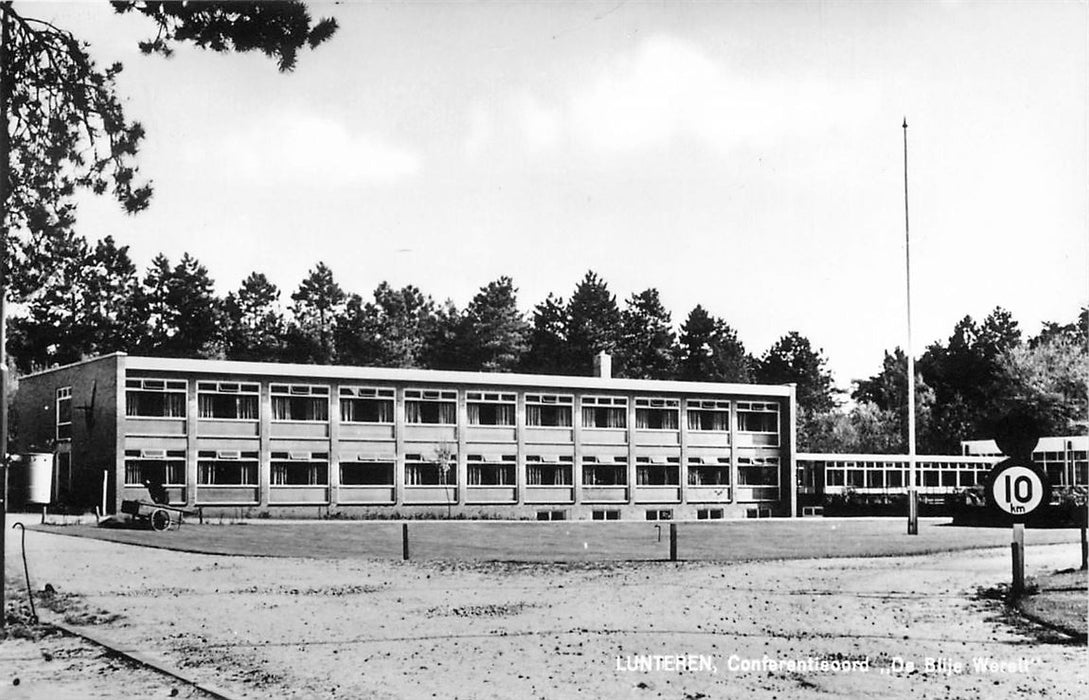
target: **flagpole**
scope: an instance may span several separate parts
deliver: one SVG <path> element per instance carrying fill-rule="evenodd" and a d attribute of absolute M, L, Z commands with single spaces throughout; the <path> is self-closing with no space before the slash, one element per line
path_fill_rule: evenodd
<path fill-rule="evenodd" d="M 918 535 L 918 502 L 917 479 L 915 393 L 915 374 L 912 338 L 911 284 L 910 235 L 908 199 L 908 173 L 907 124 L 905 115 L 903 122 L 904 160 L 905 241 L 906 284 L 907 346 L 906 350 L 907 368 L 907 410 L 908 446 L 908 535 Z"/>

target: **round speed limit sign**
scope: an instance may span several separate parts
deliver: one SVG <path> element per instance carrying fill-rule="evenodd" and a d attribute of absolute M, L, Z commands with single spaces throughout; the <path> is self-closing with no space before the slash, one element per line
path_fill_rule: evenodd
<path fill-rule="evenodd" d="M 1050 485 L 1043 474 L 1038 470 L 1025 464 L 1012 461 L 1006 461 L 995 466 L 991 475 L 987 493 L 988 499 L 994 507 L 1015 518 L 1026 516 L 1050 500 Z"/>

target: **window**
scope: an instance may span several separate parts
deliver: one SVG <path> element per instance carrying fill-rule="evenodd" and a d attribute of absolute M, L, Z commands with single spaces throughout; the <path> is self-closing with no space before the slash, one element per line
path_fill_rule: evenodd
<path fill-rule="evenodd" d="M 391 459 L 369 459 L 353 462 L 341 462 L 339 466 L 340 470 L 340 483 L 344 486 L 392 486 L 394 482 L 394 474 L 395 462 Z"/>
<path fill-rule="evenodd" d="M 739 457 L 738 462 L 738 471 L 739 485 L 748 486 L 779 486 L 779 457 Z M 858 469 L 859 474 L 863 473 Z"/>
<path fill-rule="evenodd" d="M 888 488 L 899 488 L 903 486 L 903 470 L 899 468 L 891 469 L 886 472 L 886 480 Z"/>
<path fill-rule="evenodd" d="M 537 521 L 561 521 L 566 520 L 566 512 L 562 510 L 545 510 L 541 511 L 537 511 Z"/>
<path fill-rule="evenodd" d="M 881 463 L 868 463 L 866 471 L 866 488 L 884 488 L 885 484 L 885 475 L 881 468 Z"/>
<path fill-rule="evenodd" d="M 198 485 L 233 486 L 256 486 L 258 482 L 258 452 L 243 452 L 222 450 L 220 451 L 199 451 L 198 456 Z"/>
<path fill-rule="evenodd" d="M 725 486 L 730 484 L 730 459 L 726 457 L 688 457 L 688 484 L 694 486 Z"/>
<path fill-rule="evenodd" d="M 227 382 L 198 382 L 198 417 L 203 418 L 245 420 L 258 420 L 259 390 L 258 384 Z"/>
<path fill-rule="evenodd" d="M 777 436 L 779 431 L 778 422 L 778 405 L 774 403 L 748 402 L 738 402 L 737 406 L 738 416 L 738 430 L 742 432 Z M 775 441 L 769 442 L 761 441 L 761 444 L 774 444 Z"/>
<path fill-rule="evenodd" d="M 582 397 L 582 424 L 584 428 L 604 428 L 621 429 L 626 428 L 627 409 L 628 403 L 627 397 Z"/>
<path fill-rule="evenodd" d="M 825 474 L 826 486 L 845 486 L 845 471 L 841 468 L 830 468 L 826 468 Z"/>
<path fill-rule="evenodd" d="M 423 424 L 456 425 L 457 421 L 456 391 L 418 390 L 405 390 L 405 421 L 410 424 Z"/>
<path fill-rule="evenodd" d="M 71 456 L 71 452 L 56 452 L 57 484 L 55 485 L 57 500 L 63 503 L 70 497 L 73 483 Z"/>
<path fill-rule="evenodd" d="M 394 389 L 356 387 L 341 387 L 339 391 L 340 397 L 340 411 L 341 421 L 345 423 L 367 423 L 390 424 L 394 422 Z"/>
<path fill-rule="evenodd" d="M 592 511 L 592 520 L 620 520 L 620 511 L 613 509 L 596 509 Z"/>
<path fill-rule="evenodd" d="M 679 474 L 679 458 L 673 457 L 637 457 L 636 474 L 636 485 L 679 485 L 680 481 Z"/>
<path fill-rule="evenodd" d="M 697 509 L 697 520 L 718 519 L 724 519 L 724 509 Z"/>
<path fill-rule="evenodd" d="M 526 425 L 537 427 L 572 427 L 573 396 L 565 396 L 541 394 L 526 394 Z"/>
<path fill-rule="evenodd" d="M 678 430 L 679 399 L 651 398 L 636 398 L 636 428 L 640 429 L 663 430 Z"/>
<path fill-rule="evenodd" d="M 652 510 L 648 510 L 645 515 L 646 519 L 651 521 L 666 520 L 673 520 L 673 511 L 670 509 L 654 509 Z"/>
<path fill-rule="evenodd" d="M 622 486 L 627 485 L 627 465 L 625 457 L 586 457 L 583 462 L 582 477 L 582 484 L 588 486 Z"/>
<path fill-rule="evenodd" d="M 272 452 L 270 484 L 274 486 L 323 486 L 328 485 L 328 453 L 292 452 Z"/>
<path fill-rule="evenodd" d="M 534 456 L 526 456 L 526 482 L 528 486 L 569 486 L 573 483 L 572 476 L 573 458 L 569 456 L 550 457 Z"/>
<path fill-rule="evenodd" d="M 468 486 L 511 486 L 515 484 L 515 473 L 516 459 L 514 455 L 493 456 L 467 455 Z"/>
<path fill-rule="evenodd" d="M 55 436 L 57 440 L 71 440 L 72 416 L 72 391 L 70 386 L 68 387 L 61 387 L 56 389 L 56 434 Z"/>
<path fill-rule="evenodd" d="M 940 477 L 939 471 L 935 469 L 927 469 L 922 471 L 922 485 L 926 487 L 936 487 L 939 485 Z"/>
<path fill-rule="evenodd" d="M 147 481 L 168 486 L 185 486 L 185 451 L 147 450 L 125 450 L 125 486 L 141 486 Z"/>
<path fill-rule="evenodd" d="M 126 379 L 126 415 L 136 417 L 182 418 L 186 417 L 186 402 L 187 382 L 182 380 Z"/>
<path fill-rule="evenodd" d="M 865 473 L 863 469 L 856 467 L 855 463 L 849 463 L 846 472 L 846 486 L 854 488 L 860 488 L 865 486 Z"/>
<path fill-rule="evenodd" d="M 410 486 L 456 486 L 456 481 L 454 469 L 457 463 L 456 456 L 449 456 L 432 460 L 424 460 L 421 454 L 408 454 L 405 459 L 405 485 Z"/>
<path fill-rule="evenodd" d="M 706 431 L 729 432 L 729 414 L 730 402 L 717 400 L 695 400 L 689 399 L 687 403 L 687 426 L 689 431 Z"/>
<path fill-rule="evenodd" d="M 955 487 L 956 485 L 957 473 L 955 469 L 947 467 L 941 470 L 941 485 L 945 487 Z"/>
<path fill-rule="evenodd" d="M 515 426 L 516 399 L 514 394 L 499 393 L 467 392 L 467 409 L 469 425 L 505 426 Z"/>
<path fill-rule="evenodd" d="M 270 388 L 271 397 L 272 419 L 276 421 L 322 422 L 328 421 L 329 399 L 329 386 L 293 385 L 283 385 L 273 384 Z"/>

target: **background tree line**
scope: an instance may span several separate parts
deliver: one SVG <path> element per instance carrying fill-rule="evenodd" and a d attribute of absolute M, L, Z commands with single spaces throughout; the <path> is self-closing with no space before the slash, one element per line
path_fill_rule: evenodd
<path fill-rule="evenodd" d="M 10 320 L 8 350 L 21 372 L 119 350 L 141 355 L 504 372 L 590 374 L 594 355 L 603 350 L 612 354 L 615 377 L 747 383 L 796 383 L 798 392 L 800 440 L 805 450 L 894 453 L 906 450 L 906 358 L 900 347 L 886 353 L 879 374 L 855 383 L 848 402 L 835 387 L 823 353 L 797 332 L 787 333 L 760 355 L 751 354 L 729 324 L 697 304 L 675 331 L 672 317 L 653 288 L 632 295 L 621 305 L 602 278 L 589 271 L 566 299 L 550 294 L 527 314 L 519 310 L 515 282 L 504 276 L 483 286 L 463 309 L 449 300 L 439 303 L 413 285 L 397 289 L 382 281 L 368 298 L 345 290 L 325 263 L 318 263 L 288 297 L 262 273 L 252 272 L 236 290 L 220 298 L 206 268 L 188 253 L 175 263 L 159 254 L 141 275 L 124 248 L 108 237 L 92 244 L 75 233 L 54 236 L 27 261 L 19 313 Z M 967 316 L 957 323 L 948 341 L 931 344 L 917 362 L 917 415 L 920 452 L 957 453 L 960 440 L 987 435 L 990 419 L 1014 402 L 1034 408 L 1050 435 L 1085 431 L 1089 366 L 1087 311 L 1070 324 L 1047 323 L 1038 335 L 1026 339 L 1010 314 L 999 307 L 980 323 Z"/>

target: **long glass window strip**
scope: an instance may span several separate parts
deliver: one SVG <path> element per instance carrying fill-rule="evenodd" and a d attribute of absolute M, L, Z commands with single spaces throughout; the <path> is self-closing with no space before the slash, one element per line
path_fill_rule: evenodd
<path fill-rule="evenodd" d="M 516 402 L 516 395 L 511 393 L 467 392 L 467 412 L 469 425 L 508 426 L 515 426 Z"/>
<path fill-rule="evenodd" d="M 272 416 L 273 421 L 311 422 L 327 422 L 329 418 L 329 386 L 272 384 L 270 388 Z"/>
<path fill-rule="evenodd" d="M 679 458 L 673 457 L 667 458 L 665 462 L 655 461 L 647 457 L 636 457 L 636 485 L 645 486 L 680 485 L 679 466 Z"/>
<path fill-rule="evenodd" d="M 456 456 L 450 456 L 444 460 L 440 459 L 430 460 L 424 459 L 422 455 L 416 454 L 407 454 L 405 460 L 405 486 L 456 486 L 456 478 L 454 470 L 457 462 Z"/>
<path fill-rule="evenodd" d="M 568 486 L 572 485 L 573 458 L 569 456 L 560 456 L 557 461 L 544 460 L 541 456 L 526 456 L 526 486 Z"/>
<path fill-rule="evenodd" d="M 166 486 L 185 486 L 185 471 L 186 463 L 184 450 L 125 450 L 125 486 L 143 486 L 145 481 L 162 484 Z"/>
<path fill-rule="evenodd" d="M 779 430 L 779 409 L 777 403 L 749 402 L 738 402 L 737 406 L 738 422 L 738 430 L 742 432 L 770 434 L 777 434 Z"/>
<path fill-rule="evenodd" d="M 710 458 L 688 457 L 688 484 L 694 486 L 724 486 L 730 484 L 730 461 L 729 457 Z"/>
<path fill-rule="evenodd" d="M 779 457 L 739 457 L 738 462 L 738 472 L 739 486 L 779 486 Z"/>
<path fill-rule="evenodd" d="M 567 395 L 535 394 L 526 394 L 526 425 L 533 427 L 571 427 L 573 419 L 573 396 Z"/>
<path fill-rule="evenodd" d="M 126 379 L 126 415 L 134 417 L 175 418 L 186 418 L 187 392 L 187 384 L 186 380 Z"/>
<path fill-rule="evenodd" d="M 624 397 L 585 396 L 581 400 L 582 427 L 586 428 L 623 429 L 627 427 L 628 398 Z"/>
<path fill-rule="evenodd" d="M 255 383 L 221 382 L 198 382 L 198 414 L 199 418 L 253 421 L 259 419 L 259 385 Z"/>
<path fill-rule="evenodd" d="M 395 461 L 391 460 L 366 460 L 350 462 L 342 461 L 339 466 L 340 470 L 340 482 L 342 486 L 392 486 L 394 482 Z"/>
<path fill-rule="evenodd" d="M 582 483 L 586 486 L 627 486 L 627 460 L 623 457 L 606 457 L 598 460 L 588 458 L 583 462 L 582 471 Z"/>
<path fill-rule="evenodd" d="M 56 411 L 56 425 L 55 436 L 57 440 L 68 440 L 71 438 L 72 420 L 72 390 L 70 386 L 57 388 L 56 393 L 55 407 Z"/>
<path fill-rule="evenodd" d="M 647 430 L 677 430 L 679 423 L 679 409 L 680 403 L 679 399 L 659 398 L 636 398 L 635 402 L 636 408 L 636 428 Z"/>
<path fill-rule="evenodd" d="M 341 387 L 339 391 L 340 397 L 340 411 L 341 423 L 393 424 L 394 420 L 394 405 L 395 391 L 391 388 L 355 387 Z"/>
<path fill-rule="evenodd" d="M 405 390 L 404 412 L 406 424 L 457 425 L 457 391 L 419 390 Z"/>
<path fill-rule="evenodd" d="M 689 431 L 699 431 L 728 432 L 730 428 L 730 402 L 721 400 L 700 400 L 688 399 L 687 404 L 687 426 Z"/>
<path fill-rule="evenodd" d="M 328 453 L 286 452 L 272 452 L 271 459 L 270 485 L 275 486 L 328 486 Z"/>
<path fill-rule="evenodd" d="M 467 455 L 467 477 L 469 486 L 514 486 L 515 482 L 516 457 L 512 455 L 504 455 L 499 458 L 488 458 L 478 455 Z"/>
<path fill-rule="evenodd" d="M 197 468 L 198 474 L 197 485 L 234 486 L 258 486 L 258 452 L 220 451 L 199 451 Z"/>

